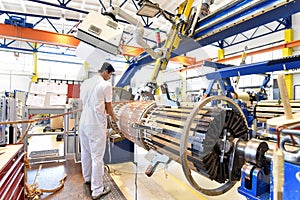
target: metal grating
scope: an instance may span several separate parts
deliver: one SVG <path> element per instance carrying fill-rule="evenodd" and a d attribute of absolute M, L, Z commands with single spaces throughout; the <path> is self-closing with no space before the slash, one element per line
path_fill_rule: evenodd
<path fill-rule="evenodd" d="M 101 198 L 101 199 L 106 200 L 116 199 L 119 200 L 126 200 L 126 198 L 116 184 L 108 172 L 105 172 L 103 179 L 104 179 L 104 183 L 105 185 L 110 187 L 111 188 L 111 192 L 106 195 L 102 197 Z"/>
<path fill-rule="evenodd" d="M 31 158 L 47 157 L 52 156 L 58 156 L 59 154 L 59 149 L 52 149 L 50 150 L 46 150 L 36 151 L 32 151 L 29 156 Z"/>

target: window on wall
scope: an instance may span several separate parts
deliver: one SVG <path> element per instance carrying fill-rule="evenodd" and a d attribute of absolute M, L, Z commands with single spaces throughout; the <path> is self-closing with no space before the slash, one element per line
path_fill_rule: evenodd
<path fill-rule="evenodd" d="M 276 50 L 276 51 L 261 53 L 262 54 L 257 54 L 250 56 L 249 55 L 247 56 L 245 61 L 247 65 L 248 64 L 255 63 L 269 60 L 273 60 L 282 58 L 282 50 Z M 238 65 L 236 66 L 240 65 L 241 61 L 241 58 L 225 62 L 227 64 Z"/>
<path fill-rule="evenodd" d="M 82 60 L 75 57 L 59 56 L 48 56 L 42 55 L 38 57 L 38 74 L 39 78 L 55 79 L 66 80 L 83 80 L 87 74 L 83 73 L 84 69 L 83 61 Z"/>

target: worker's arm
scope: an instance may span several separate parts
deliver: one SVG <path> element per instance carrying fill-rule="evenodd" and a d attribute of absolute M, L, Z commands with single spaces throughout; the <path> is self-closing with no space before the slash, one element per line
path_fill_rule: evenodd
<path fill-rule="evenodd" d="M 112 103 L 110 102 L 105 102 L 105 105 L 106 111 L 111 117 L 114 122 L 117 122 L 117 119 L 113 111 Z"/>

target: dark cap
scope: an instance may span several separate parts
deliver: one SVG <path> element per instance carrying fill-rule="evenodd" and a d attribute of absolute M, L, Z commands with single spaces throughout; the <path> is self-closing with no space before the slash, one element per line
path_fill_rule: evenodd
<path fill-rule="evenodd" d="M 104 62 L 100 70 L 98 70 L 98 72 L 102 72 L 101 73 L 105 71 L 106 70 L 109 72 L 107 73 L 115 72 L 115 70 L 111 64 L 106 62 Z"/>

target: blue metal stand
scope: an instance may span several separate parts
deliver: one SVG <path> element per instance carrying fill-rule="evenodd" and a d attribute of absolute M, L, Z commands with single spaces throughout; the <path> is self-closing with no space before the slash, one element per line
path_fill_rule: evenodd
<path fill-rule="evenodd" d="M 289 162 L 285 162 L 284 167 L 284 185 L 283 200 L 288 200 L 295 199 L 299 200 L 300 198 L 300 165 L 294 164 Z"/>
<path fill-rule="evenodd" d="M 242 182 L 241 187 L 238 188 L 238 192 L 243 195 L 247 198 L 253 200 L 269 200 L 270 188 L 270 183 L 267 182 L 267 178 L 264 173 L 260 168 L 255 168 L 255 166 L 251 174 L 251 178 L 249 180 L 248 178 L 245 171 L 242 171 L 242 176 L 241 180 Z"/>

